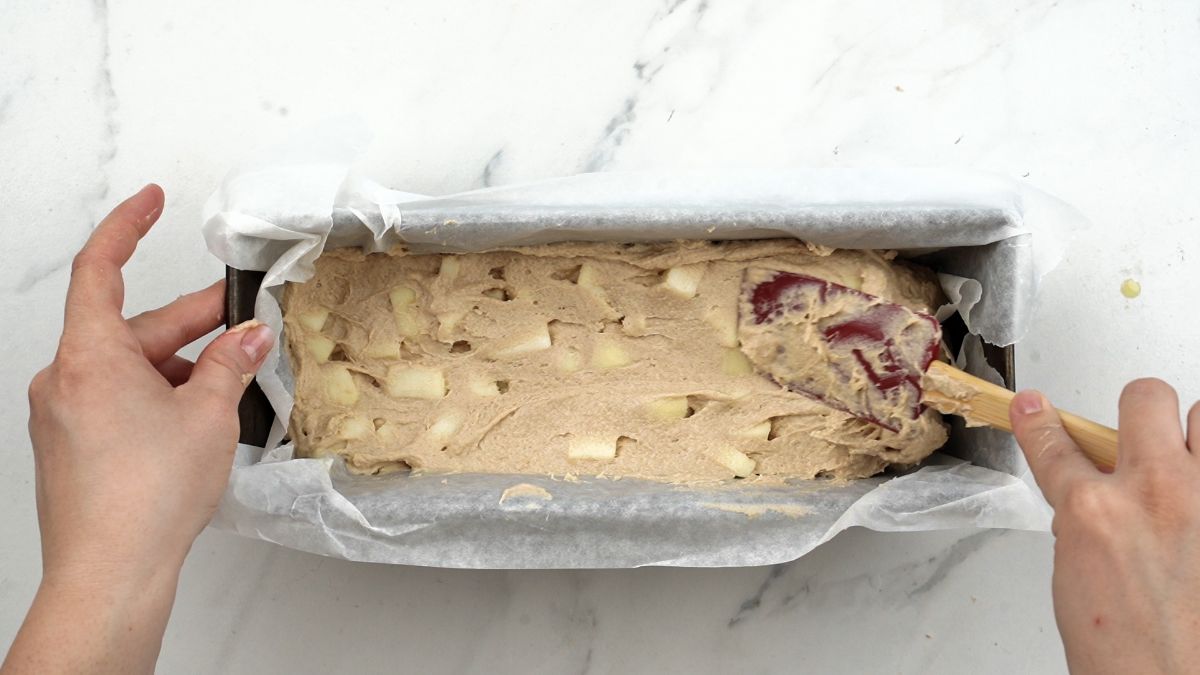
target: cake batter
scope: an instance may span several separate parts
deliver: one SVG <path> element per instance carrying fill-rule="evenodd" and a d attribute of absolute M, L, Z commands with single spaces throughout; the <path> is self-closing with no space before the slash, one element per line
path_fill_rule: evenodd
<path fill-rule="evenodd" d="M 742 477 L 856 478 L 873 475 L 891 464 L 915 464 L 945 442 L 947 430 L 936 412 L 929 411 L 897 434 L 781 388 L 755 372 L 739 346 L 738 302 L 743 273 L 748 267 L 798 272 L 824 278 L 928 313 L 938 306 L 941 292 L 931 274 L 872 251 L 835 251 L 789 239 L 737 242 L 684 242 L 649 244 L 561 244 L 460 255 L 365 254 L 350 249 L 329 251 L 316 261 L 316 273 L 308 282 L 288 284 L 284 298 L 285 330 L 296 384 L 290 429 L 299 456 L 341 455 L 352 472 L 379 473 L 401 470 L 625 476 L 687 482 Z"/>

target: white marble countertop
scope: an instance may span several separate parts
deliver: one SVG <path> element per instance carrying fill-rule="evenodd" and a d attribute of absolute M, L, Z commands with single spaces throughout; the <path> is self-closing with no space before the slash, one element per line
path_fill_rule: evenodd
<path fill-rule="evenodd" d="M 1080 207 L 1094 222 L 1047 281 L 1035 331 L 1017 349 L 1021 385 L 1040 387 L 1061 405 L 1113 424 L 1120 384 L 1142 374 L 1174 380 L 1186 401 L 1200 397 L 1200 357 L 1194 347 L 1200 252 L 1200 125 L 1200 17 L 1193 2 L 1041 0 L 1012 3 L 954 3 L 924 0 L 893 6 L 836 0 L 706 0 L 492 3 L 434 0 L 347 3 L 338 12 L 292 2 L 65 0 L 0 6 L 0 191 L 4 201 L 0 307 L 9 322 L 0 369 L 0 495 L 0 644 L 9 642 L 37 585 L 39 564 L 25 386 L 54 350 L 70 256 L 113 203 L 151 179 L 167 189 L 167 213 L 127 268 L 129 312 L 160 304 L 221 275 L 222 266 L 205 251 L 198 229 L 202 203 L 243 149 L 343 111 L 360 113 L 377 132 L 365 169 L 388 186 L 434 194 L 593 170 L 735 166 L 943 166 L 987 169 L 1024 178 Z M 796 563 L 771 568 L 576 572 L 450 571 L 345 563 L 209 531 L 199 539 L 188 562 L 160 661 L 161 672 L 714 672 L 993 673 L 1065 671 L 1049 599 L 1052 540 L 1044 535 L 1000 531 L 896 534 L 849 531 Z M 1142 296 L 1129 301 L 1118 290 L 1127 276 L 1141 281 Z"/>

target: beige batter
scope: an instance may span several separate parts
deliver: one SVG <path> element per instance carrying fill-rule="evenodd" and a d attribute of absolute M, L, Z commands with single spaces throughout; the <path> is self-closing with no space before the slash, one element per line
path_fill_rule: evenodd
<path fill-rule="evenodd" d="M 923 434 L 923 427 L 940 424 L 936 413 L 921 408 L 921 376 L 932 346 L 940 341 L 940 327 L 931 316 L 918 314 L 881 298 L 819 281 L 786 287 L 754 306 L 755 288 L 769 288 L 780 277 L 774 270 L 752 269 L 745 273 L 739 316 L 741 348 L 758 371 L 793 390 L 813 394 L 830 403 L 896 431 L 903 437 Z M 866 334 L 857 329 L 832 340 L 825 333 L 849 322 L 871 327 Z M 891 369 L 918 374 L 910 378 L 897 378 L 884 387 L 879 376 L 887 376 Z"/>
<path fill-rule="evenodd" d="M 509 500 L 523 498 L 528 498 L 544 500 L 548 501 L 553 499 L 553 495 L 542 487 L 526 483 L 520 483 L 509 487 L 504 490 L 501 495 L 498 503 L 502 504 Z"/>
<path fill-rule="evenodd" d="M 941 293 L 931 274 L 892 262 L 889 255 L 863 251 L 833 251 L 791 239 L 724 243 L 686 242 L 655 244 L 560 244 L 464 255 L 367 255 L 346 249 L 328 252 L 316 261 L 316 276 L 302 284 L 288 284 L 284 297 L 284 323 L 296 388 L 290 429 L 300 456 L 340 454 L 353 472 L 374 473 L 402 470 L 628 476 L 687 482 L 740 477 L 866 477 L 892 464 L 916 463 L 945 442 L 947 430 L 933 411 L 897 434 L 781 388 L 757 373 L 739 347 L 738 302 L 744 270 L 762 268 L 810 274 L 926 312 L 937 306 Z"/>
<path fill-rule="evenodd" d="M 987 426 L 986 422 L 978 420 L 975 416 L 972 403 L 981 393 L 979 389 L 966 382 L 949 377 L 932 368 L 923 375 L 924 402 L 931 408 L 943 414 L 961 416 L 967 427 Z"/>

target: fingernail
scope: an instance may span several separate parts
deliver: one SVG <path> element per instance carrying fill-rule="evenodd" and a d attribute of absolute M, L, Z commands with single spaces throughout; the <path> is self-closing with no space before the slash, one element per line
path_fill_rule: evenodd
<path fill-rule="evenodd" d="M 153 207 L 144 213 L 142 217 L 143 221 L 152 221 L 158 217 L 162 211 L 162 204 L 156 203 Z M 145 194 L 153 189 L 160 189 L 153 183 L 148 183 L 139 190 L 133 197 L 137 199 L 143 198 Z"/>
<path fill-rule="evenodd" d="M 273 333 L 269 326 L 258 324 L 243 334 L 240 345 L 244 352 L 256 363 L 268 352 L 273 341 Z"/>
<path fill-rule="evenodd" d="M 1033 391 L 1025 391 L 1018 394 L 1015 401 L 1015 406 L 1018 412 L 1026 415 L 1040 413 L 1043 409 L 1044 398 L 1039 392 Z"/>

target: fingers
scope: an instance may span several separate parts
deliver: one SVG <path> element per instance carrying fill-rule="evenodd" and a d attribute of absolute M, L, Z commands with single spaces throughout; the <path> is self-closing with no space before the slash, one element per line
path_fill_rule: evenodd
<path fill-rule="evenodd" d="M 182 296 L 165 306 L 139 314 L 128 321 L 129 326 L 140 344 L 144 355 L 151 363 L 158 364 L 189 344 L 217 328 L 223 320 L 225 282 L 221 280 L 202 290 Z"/>
<path fill-rule="evenodd" d="M 1180 449 L 1186 447 L 1179 417 L 1178 398 L 1174 389 L 1163 381 L 1152 378 L 1144 378 L 1130 382 L 1123 390 L 1119 404 L 1118 442 L 1120 449 L 1118 469 L 1125 466 L 1134 467 L 1148 463 L 1167 461 L 1179 455 Z"/>
<path fill-rule="evenodd" d="M 1200 401 L 1196 401 L 1190 409 L 1187 418 L 1187 423 L 1188 427 L 1187 434 L 1187 445 L 1192 453 L 1200 453 Z"/>
<path fill-rule="evenodd" d="M 197 359 L 188 382 L 182 388 L 197 396 L 210 397 L 217 403 L 235 408 L 243 392 L 261 365 L 273 341 L 273 335 L 270 328 L 256 321 L 248 321 L 229 330 L 211 342 Z"/>
<path fill-rule="evenodd" d="M 1010 417 L 1013 427 L 1013 432 L 1024 452 L 1036 480 L 1048 502 L 1054 507 L 1063 497 L 1072 483 L 1099 477 L 1100 473 L 1084 455 L 1064 429 L 1058 414 L 1045 398 L 1037 391 L 1028 390 L 1017 394 L 1010 405 Z"/>
<path fill-rule="evenodd" d="M 155 366 L 159 373 L 174 387 L 179 387 L 189 380 L 194 367 L 194 363 L 188 359 L 174 355 L 171 355 Z"/>
<path fill-rule="evenodd" d="M 74 324 L 93 316 L 102 316 L 119 320 L 124 294 L 121 268 L 132 255 L 138 242 L 155 222 L 162 210 L 164 198 L 161 188 L 151 183 L 123 202 L 101 221 L 73 261 L 71 280 L 67 295 L 66 330 L 70 330 Z"/>

